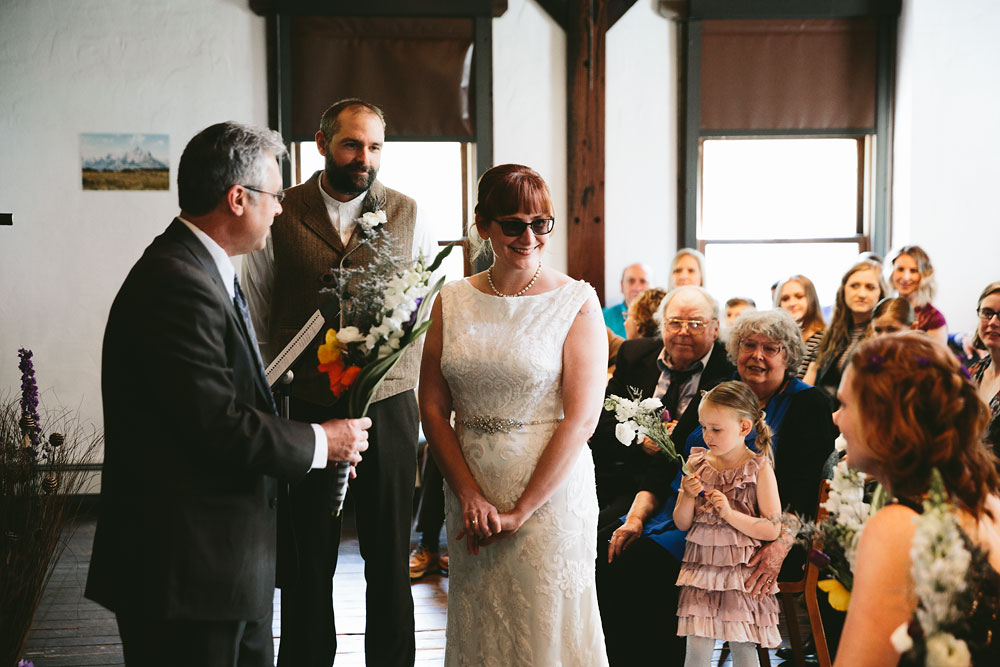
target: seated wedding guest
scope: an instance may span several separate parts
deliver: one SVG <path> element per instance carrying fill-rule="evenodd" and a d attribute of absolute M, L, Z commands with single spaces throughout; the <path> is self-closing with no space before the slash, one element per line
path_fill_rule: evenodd
<path fill-rule="evenodd" d="M 931 305 L 931 301 L 937 288 L 937 283 L 934 279 L 934 268 L 931 264 L 931 260 L 920 246 L 910 245 L 897 250 L 892 259 L 892 270 L 889 274 L 889 282 L 897 294 L 911 303 L 917 320 L 912 328 L 929 333 L 934 339 L 946 344 L 948 340 L 948 326 L 940 310 Z"/>
<path fill-rule="evenodd" d="M 980 295 L 977 305 L 979 321 L 973 347 L 983 346 L 990 353 L 970 368 L 971 375 L 978 387 L 979 396 L 989 407 L 992 415 L 987 432 L 986 441 L 995 449 L 1000 442 L 1000 280 L 988 285 Z"/>
<path fill-rule="evenodd" d="M 449 566 L 449 554 L 440 554 L 440 536 L 444 521 L 444 495 L 442 474 L 429 449 L 424 450 L 424 455 L 420 479 L 421 483 L 417 511 L 415 530 L 418 536 L 418 545 L 409 555 L 409 576 L 412 581 L 437 572 L 447 575 Z"/>
<path fill-rule="evenodd" d="M 700 392 L 710 389 L 720 382 L 731 378 L 735 369 L 726 357 L 725 349 L 718 342 L 718 304 L 703 288 L 687 286 L 670 291 L 660 303 L 662 328 L 660 337 L 628 339 L 620 346 L 615 372 L 606 389 L 606 396 L 629 397 L 629 388 L 636 388 L 646 397 L 659 397 L 677 424 L 674 428 L 674 437 L 683 438 L 697 425 L 697 405 L 700 400 Z M 600 510 L 599 529 L 606 522 L 616 522 L 625 512 L 639 488 L 639 481 L 650 462 L 662 458 L 654 444 L 625 446 L 615 436 L 616 422 L 613 412 L 603 411 L 590 442 L 594 457 Z"/>
<path fill-rule="evenodd" d="M 625 321 L 626 338 L 631 339 L 645 337 L 654 337 L 659 334 L 660 328 L 655 318 L 660 304 L 666 295 L 666 291 L 660 288 L 652 288 L 644 291 L 631 303 Z"/>
<path fill-rule="evenodd" d="M 626 338 L 631 339 L 645 337 L 656 337 L 659 333 L 659 325 L 656 320 L 656 315 L 659 305 L 666 293 L 663 289 L 653 288 L 644 291 L 631 302 L 625 321 Z M 612 378 L 616 368 L 617 351 L 625 339 L 614 334 L 609 330 L 609 354 L 608 381 Z"/>
<path fill-rule="evenodd" d="M 650 287 L 651 270 L 644 264 L 637 263 L 627 266 L 623 271 L 621 281 L 621 290 L 624 298 L 623 302 L 607 307 L 602 310 L 606 326 L 615 334 L 623 339 L 627 336 L 624 324 L 629 306 L 638 295 Z"/>
<path fill-rule="evenodd" d="M 862 260 L 854 265 L 845 273 L 837 292 L 832 320 L 825 332 L 816 353 L 816 360 L 811 363 L 803 379 L 807 383 L 821 388 L 828 394 L 832 406 L 836 407 L 836 393 L 842 372 L 853 348 L 868 333 L 872 310 L 878 302 L 886 296 L 888 290 L 881 274 L 881 265 L 871 260 Z"/>
<path fill-rule="evenodd" d="M 727 300 L 725 305 L 726 325 L 731 326 L 739 316 L 747 309 L 756 310 L 756 304 L 753 299 L 746 297 L 734 297 Z"/>
<path fill-rule="evenodd" d="M 609 381 L 613 375 L 616 366 L 617 352 L 621 345 L 626 339 L 614 333 L 611 329 L 606 327 L 608 343 L 608 352 L 607 381 Z"/>
<path fill-rule="evenodd" d="M 898 295 L 908 300 L 913 307 L 915 315 L 914 329 L 924 331 L 943 344 L 947 344 L 947 328 L 944 316 L 930 302 L 936 292 L 936 282 L 934 278 L 934 269 L 926 252 L 918 246 L 913 245 L 900 248 L 893 256 L 890 277 L 891 286 L 896 290 Z"/>
<path fill-rule="evenodd" d="M 872 336 L 880 336 L 912 330 L 915 317 L 913 308 L 909 301 L 902 297 L 889 297 L 880 301 L 873 310 L 870 324 Z"/>
<path fill-rule="evenodd" d="M 966 635 L 944 640 L 951 658 L 933 664 L 997 665 L 1000 660 L 1000 643 L 995 635 L 1000 575 L 1000 484 L 995 459 L 979 440 L 988 419 L 988 412 L 953 356 L 943 347 L 913 331 L 866 341 L 859 346 L 844 373 L 839 391 L 841 406 L 834 417 L 847 443 L 847 463 L 879 480 L 896 501 L 885 506 L 867 521 L 857 549 L 851 598 L 835 665 L 857 667 L 915 664 L 910 655 L 900 658 L 907 638 L 925 639 L 910 622 L 919 603 L 950 607 L 967 619 Z M 951 513 L 960 526 L 960 536 L 951 538 L 940 532 L 942 543 L 916 533 L 934 468 L 941 474 Z M 944 590 L 923 579 L 940 571 L 975 589 L 976 604 L 956 607 L 940 596 Z M 930 549 L 940 550 L 956 543 L 985 557 L 966 571 L 953 554 L 948 564 L 936 563 Z M 930 589 L 936 600 L 920 599 Z M 915 569 L 913 559 L 929 562 Z"/>
<path fill-rule="evenodd" d="M 796 376 L 800 379 L 804 377 L 810 363 L 815 360 L 818 347 L 822 339 L 826 326 L 814 285 L 810 279 L 800 274 L 796 274 L 779 283 L 774 292 L 774 306 L 788 311 L 799 325 L 806 350 Z"/>
<path fill-rule="evenodd" d="M 682 286 L 696 286 L 703 287 L 705 283 L 705 257 L 700 251 L 690 248 L 680 248 L 671 262 L 668 288 L 672 289 Z"/>
<path fill-rule="evenodd" d="M 662 665 L 667 657 L 681 665 L 685 641 L 675 636 L 678 590 L 675 585 L 684 549 L 685 535 L 673 522 L 672 514 L 680 486 L 680 473 L 676 462 L 655 467 L 651 465 L 624 521 L 598 531 L 598 544 L 608 550 L 597 557 L 597 586 L 609 656 L 612 665 Z M 794 377 L 804 350 L 798 325 L 785 310 L 748 312 L 738 319 L 727 343 L 727 352 L 737 369 L 738 378 L 750 386 L 765 414 L 765 420 L 773 433 L 772 446 L 779 495 L 785 508 L 808 517 L 814 515 L 823 466 L 833 449 L 835 433 L 827 398 L 819 389 L 810 387 Z M 799 552 L 782 567 L 794 540 L 787 532 L 763 547 L 748 564 L 753 570 L 744 586 L 753 596 L 771 588 L 782 570 L 788 579 L 799 579 L 804 558 Z M 673 438 L 689 454 L 692 447 L 706 447 L 700 425 L 685 438 Z M 747 445 L 754 449 L 756 430 L 747 435 Z M 629 613 L 641 608 L 642 614 Z"/>

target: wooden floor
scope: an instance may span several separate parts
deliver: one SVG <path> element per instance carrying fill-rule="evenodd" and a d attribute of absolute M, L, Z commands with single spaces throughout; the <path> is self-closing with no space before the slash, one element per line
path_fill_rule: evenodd
<path fill-rule="evenodd" d="M 95 524 L 94 520 L 82 520 L 78 524 L 68 547 L 58 563 L 36 614 L 23 657 L 38 667 L 106 665 L 124 665 L 121 647 L 113 614 L 82 596 L 89 562 Z M 338 635 L 337 667 L 364 665 L 363 636 L 365 624 L 363 562 L 360 556 L 352 519 L 345 514 L 344 531 L 337 573 L 334 579 L 334 596 Z M 435 667 L 443 665 L 448 583 L 447 577 L 430 574 L 412 585 L 415 608 L 417 667 Z M 274 625 L 275 646 L 279 645 L 280 598 L 276 593 Z M 771 665 L 782 662 L 771 652 Z"/>

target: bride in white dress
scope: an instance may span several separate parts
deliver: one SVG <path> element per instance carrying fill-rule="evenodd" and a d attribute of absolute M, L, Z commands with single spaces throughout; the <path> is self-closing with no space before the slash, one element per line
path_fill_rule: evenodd
<path fill-rule="evenodd" d="M 549 189 L 537 173 L 521 165 L 501 165 L 488 170 L 480 180 L 474 235 L 491 244 L 495 260 L 489 271 L 446 285 L 433 309 L 433 323 L 425 342 L 419 391 L 423 429 L 446 480 L 446 521 L 451 556 L 445 665 L 494 666 L 594 667 L 608 664 L 594 585 L 597 506 L 592 457 L 586 444 L 602 409 L 608 342 L 599 303 L 592 287 L 540 264 L 554 221 Z"/>

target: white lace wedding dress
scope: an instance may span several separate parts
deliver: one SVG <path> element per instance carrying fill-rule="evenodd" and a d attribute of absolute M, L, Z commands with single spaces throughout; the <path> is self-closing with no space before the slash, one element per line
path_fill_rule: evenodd
<path fill-rule="evenodd" d="M 445 664 L 449 666 L 508 667 L 515 665 L 547 667 L 594 667 L 608 664 L 595 589 L 595 547 L 598 510 L 592 455 L 583 442 L 568 478 L 514 535 L 479 549 L 478 555 L 468 555 L 465 542 L 453 539 L 462 526 L 461 505 L 448 488 L 445 497 L 450 566 Z M 543 294 L 506 299 L 482 293 L 464 279 L 445 286 L 441 293 L 443 318 L 442 370 L 453 396 L 457 434 L 467 464 L 488 500 L 502 512 L 512 509 L 531 476 L 538 459 L 562 416 L 562 349 L 568 330 L 593 288 L 582 282 L 571 282 Z"/>

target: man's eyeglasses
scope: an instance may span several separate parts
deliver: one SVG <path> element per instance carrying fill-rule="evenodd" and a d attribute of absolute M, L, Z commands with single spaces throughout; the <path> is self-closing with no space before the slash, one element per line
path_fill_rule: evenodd
<path fill-rule="evenodd" d="M 258 193 L 267 194 L 272 196 L 276 198 L 279 203 L 283 202 L 286 196 L 284 192 L 280 192 L 276 193 L 261 189 L 253 186 L 241 184 L 241 187 Z"/>
<path fill-rule="evenodd" d="M 988 323 L 994 317 L 1000 318 L 1000 311 L 996 311 L 991 309 L 985 308 L 981 308 L 977 313 L 981 321 Z"/>
<path fill-rule="evenodd" d="M 665 321 L 665 327 L 668 331 L 673 333 L 680 332 L 685 325 L 692 334 L 699 334 L 706 330 L 711 321 L 699 320 L 692 320 L 676 318 L 670 318 Z"/>
<path fill-rule="evenodd" d="M 529 222 L 525 222 L 517 220 L 496 220 L 501 229 L 502 233 L 506 236 L 515 238 L 522 236 L 526 228 L 530 227 L 534 235 L 545 235 L 551 233 L 554 227 L 554 217 L 544 217 Z"/>
<path fill-rule="evenodd" d="M 771 358 L 775 357 L 784 349 L 783 345 L 772 343 L 759 343 L 754 341 L 743 340 L 739 342 L 739 348 L 741 352 L 753 354 L 760 350 L 764 357 Z"/>

